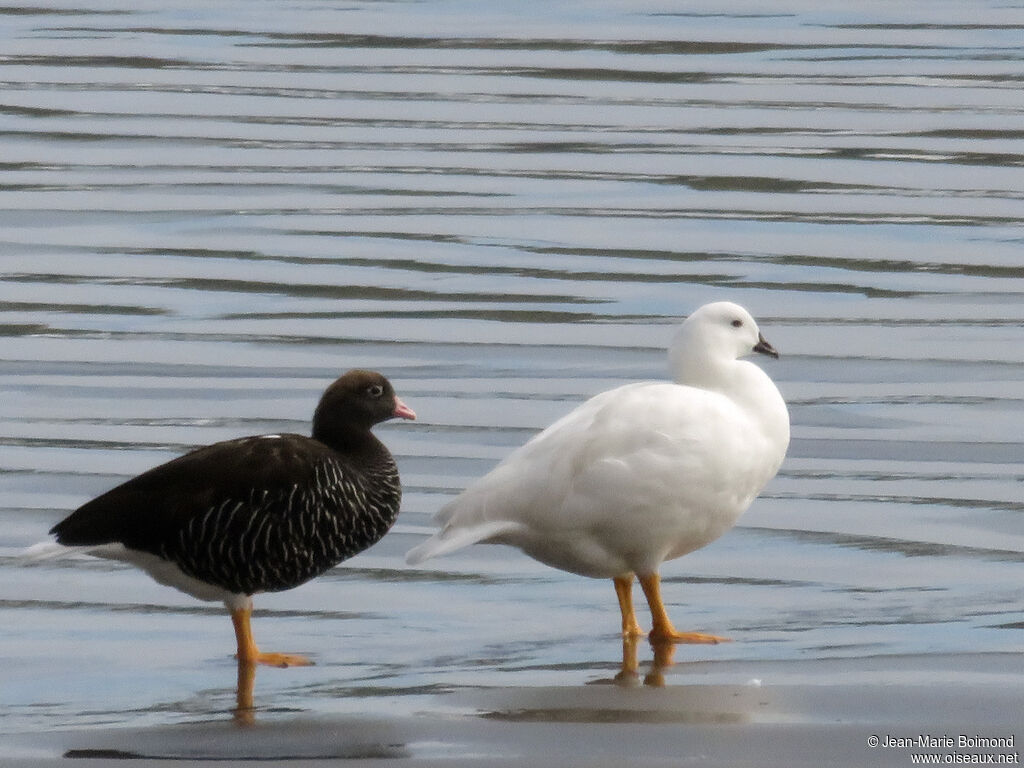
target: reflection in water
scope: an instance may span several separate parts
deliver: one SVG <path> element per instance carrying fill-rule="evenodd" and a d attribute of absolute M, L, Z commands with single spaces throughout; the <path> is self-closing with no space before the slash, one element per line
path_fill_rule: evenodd
<path fill-rule="evenodd" d="M 255 724 L 254 690 L 256 674 L 256 664 L 252 661 L 239 658 L 237 665 L 236 707 L 233 713 L 234 722 L 242 726 L 250 726 Z"/>
<path fill-rule="evenodd" d="M 141 727 L 102 729 L 95 733 L 77 732 L 70 740 L 75 744 L 62 752 L 65 759 L 136 760 L 223 761 L 389 760 L 408 759 L 411 753 L 407 745 L 408 735 L 386 721 L 359 717 L 334 719 L 327 722 L 299 718 L 269 719 L 257 728 L 254 688 L 258 663 L 239 660 L 237 667 L 236 707 L 229 722 L 216 718 L 201 722 L 194 719 L 166 727 Z"/>
<path fill-rule="evenodd" d="M 665 687 L 664 669 L 675 665 L 674 657 L 677 645 L 673 642 L 659 641 L 650 641 L 654 654 L 650 669 L 643 679 L 643 685 L 654 687 Z M 639 678 L 638 647 L 641 638 L 634 635 L 625 635 L 622 640 L 622 659 L 620 672 L 615 675 L 614 680 L 617 684 L 626 687 L 632 687 L 638 684 Z"/>

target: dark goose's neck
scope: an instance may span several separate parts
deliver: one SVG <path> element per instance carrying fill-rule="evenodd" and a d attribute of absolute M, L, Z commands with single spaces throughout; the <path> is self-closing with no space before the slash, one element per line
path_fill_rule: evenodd
<path fill-rule="evenodd" d="M 313 438 L 345 456 L 355 459 L 372 461 L 376 457 L 386 457 L 390 460 L 390 454 L 385 446 L 369 429 L 356 427 L 350 424 L 335 421 L 331 422 L 319 419 L 314 421 L 312 433 Z"/>

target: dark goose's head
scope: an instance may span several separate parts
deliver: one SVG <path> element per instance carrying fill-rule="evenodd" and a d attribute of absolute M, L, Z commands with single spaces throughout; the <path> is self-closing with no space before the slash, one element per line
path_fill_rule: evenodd
<path fill-rule="evenodd" d="M 366 437 L 373 425 L 392 418 L 416 419 L 415 413 L 398 398 L 387 378 L 376 372 L 358 369 L 349 371 L 334 382 L 325 392 L 321 398 L 314 415 L 312 437 L 329 445 L 338 446 L 355 443 Z"/>

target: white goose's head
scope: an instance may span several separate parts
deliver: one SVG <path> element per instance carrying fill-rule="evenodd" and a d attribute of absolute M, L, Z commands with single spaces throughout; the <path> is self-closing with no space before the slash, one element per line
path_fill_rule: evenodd
<path fill-rule="evenodd" d="M 761 333 L 756 322 L 746 309 L 732 302 L 716 302 L 702 306 L 688 317 L 679 328 L 669 351 L 670 361 L 675 380 L 679 383 L 700 383 L 719 374 L 722 364 L 728 363 L 755 352 L 766 354 L 776 358 L 778 354 Z"/>

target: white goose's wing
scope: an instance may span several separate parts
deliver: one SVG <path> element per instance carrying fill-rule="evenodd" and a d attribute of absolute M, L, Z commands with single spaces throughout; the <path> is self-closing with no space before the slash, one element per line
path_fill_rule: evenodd
<path fill-rule="evenodd" d="M 440 509 L 434 518 L 442 528 L 434 536 L 410 550 L 405 560 L 413 565 L 432 557 L 443 555 L 474 543 L 498 538 L 503 534 L 514 530 L 559 496 L 556 487 L 564 487 L 571 473 L 571 459 L 566 454 L 566 446 L 579 446 L 585 442 L 596 413 L 619 391 L 636 385 L 627 385 L 595 396 L 552 424 L 509 455 L 490 472 L 469 486 L 463 493 Z"/>
<path fill-rule="evenodd" d="M 709 391 L 666 383 L 640 383 L 620 387 L 592 398 L 507 457 L 501 464 L 441 510 L 438 516 L 443 530 L 411 551 L 408 560 L 414 563 L 480 541 L 514 544 L 543 562 L 574 572 L 603 575 L 696 549 L 728 529 L 777 467 L 767 467 L 748 418 L 728 399 Z"/>

